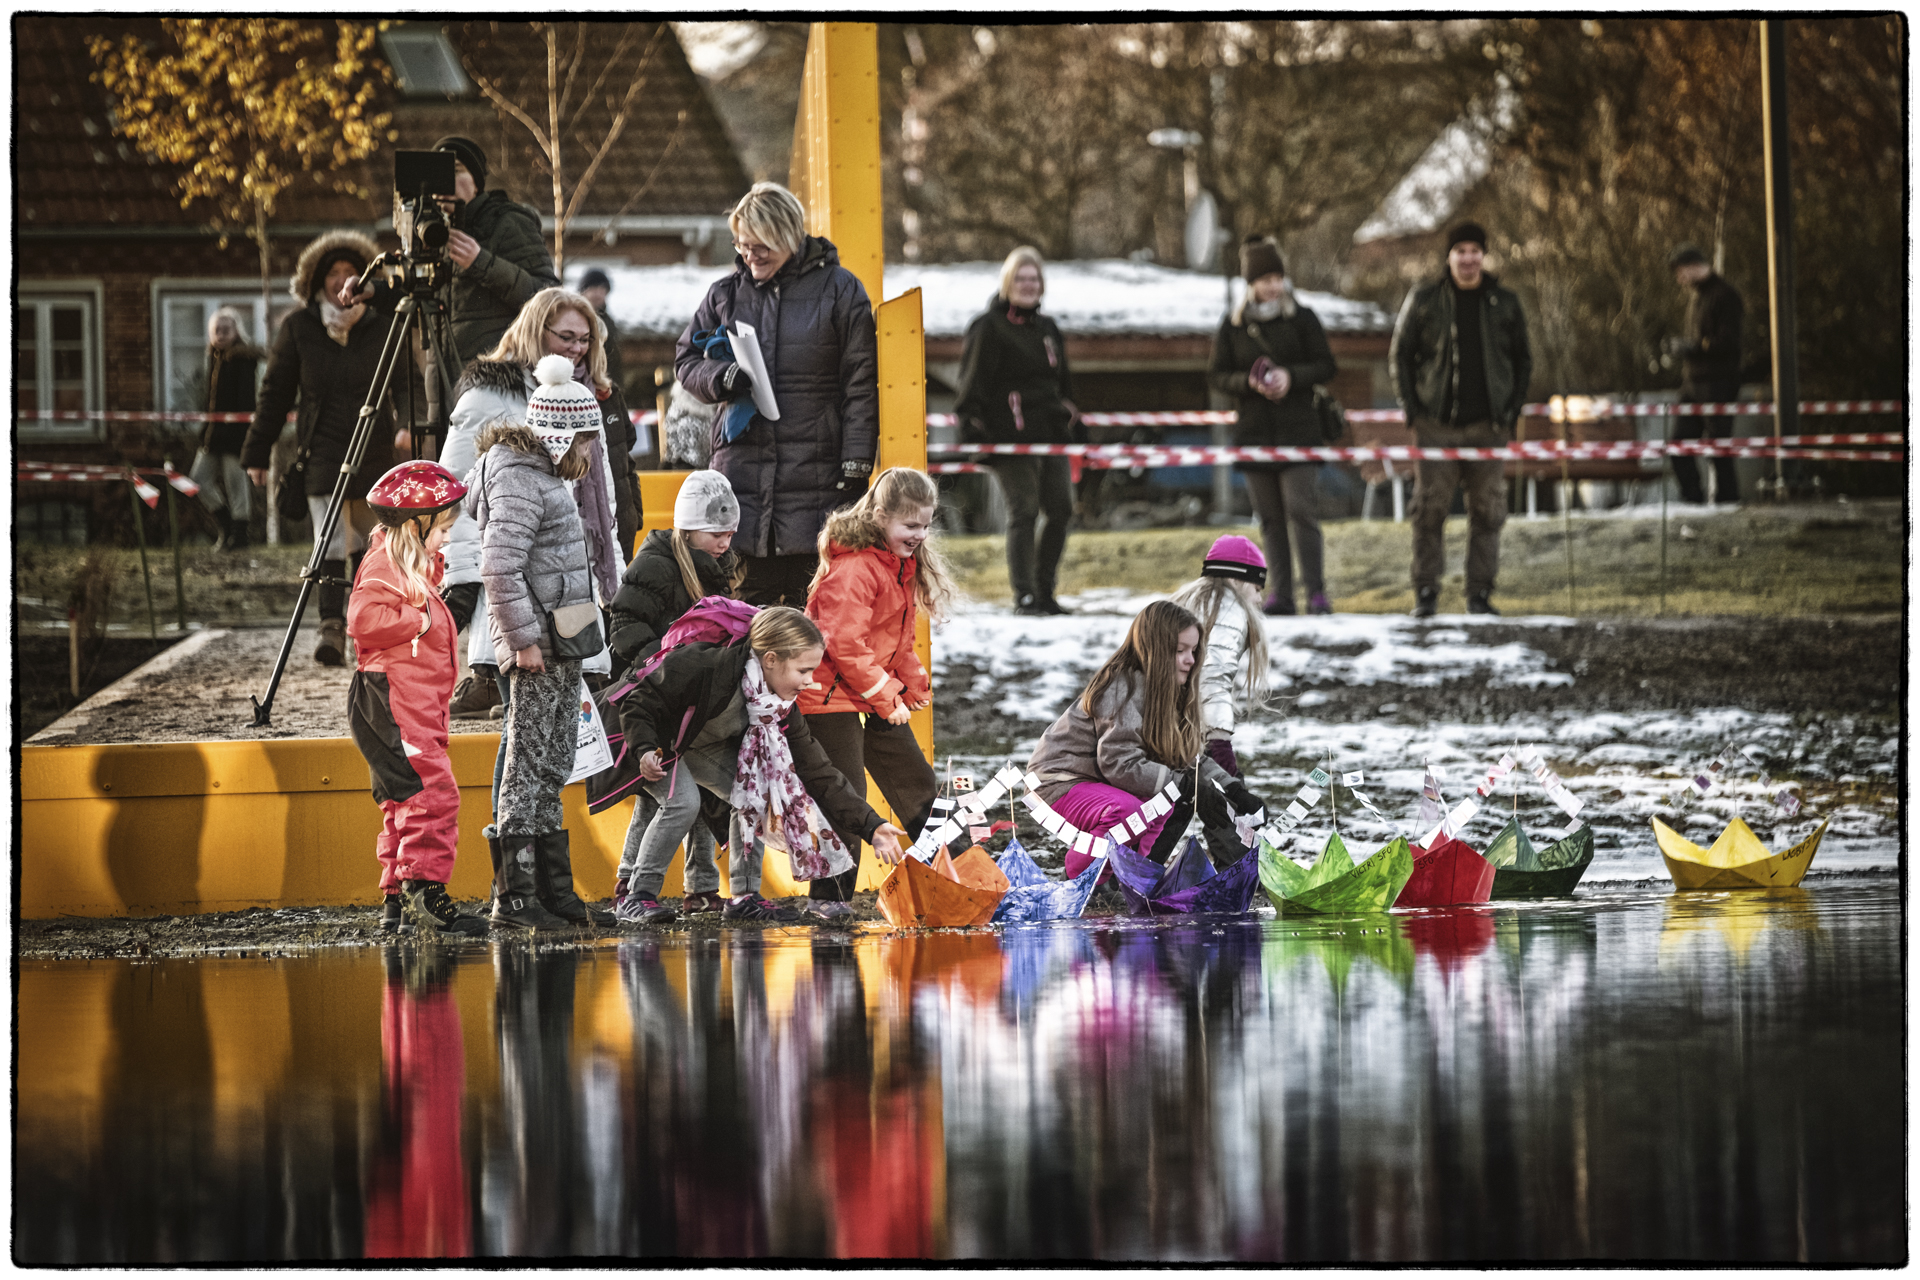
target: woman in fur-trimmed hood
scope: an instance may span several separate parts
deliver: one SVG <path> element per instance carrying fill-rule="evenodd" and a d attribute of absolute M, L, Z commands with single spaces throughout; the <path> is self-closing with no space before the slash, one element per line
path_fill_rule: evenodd
<path fill-rule="evenodd" d="M 289 288 L 299 307 L 283 320 L 273 343 L 253 420 L 242 449 L 242 462 L 255 484 L 267 484 L 271 452 L 298 402 L 297 441 L 307 453 L 306 484 L 309 512 L 317 531 L 363 405 L 372 389 L 389 321 L 371 302 L 341 309 L 336 301 L 341 284 L 362 273 L 379 251 L 373 240 L 359 232 L 342 230 L 316 237 L 299 255 Z M 348 482 L 347 503 L 321 565 L 328 577 L 350 581 L 347 559 L 362 552 L 375 521 L 364 500 L 371 485 L 393 466 L 391 398 L 374 426 L 363 460 Z M 322 633 L 314 657 L 324 665 L 340 665 L 345 655 L 345 585 L 322 585 L 318 591 Z"/>

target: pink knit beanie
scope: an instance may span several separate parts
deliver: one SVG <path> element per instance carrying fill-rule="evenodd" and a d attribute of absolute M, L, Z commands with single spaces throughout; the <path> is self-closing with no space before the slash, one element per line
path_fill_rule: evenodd
<path fill-rule="evenodd" d="M 1257 587 L 1265 585 L 1267 563 L 1261 549 L 1251 540 L 1239 535 L 1226 535 L 1219 538 L 1212 544 L 1203 561 L 1203 576 L 1238 578 L 1254 583 Z"/>

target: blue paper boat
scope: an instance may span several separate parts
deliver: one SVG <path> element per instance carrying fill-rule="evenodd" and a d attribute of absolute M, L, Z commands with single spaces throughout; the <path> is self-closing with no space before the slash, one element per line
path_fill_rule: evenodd
<path fill-rule="evenodd" d="M 1011 886 L 990 921 L 997 924 L 1033 923 L 1077 918 L 1082 914 L 1107 863 L 1106 856 L 1098 857 L 1070 882 L 1050 879 L 1035 863 L 1017 839 L 1012 839 L 996 862 Z"/>
<path fill-rule="evenodd" d="M 1259 883 L 1258 846 L 1223 871 L 1216 872 L 1197 839 L 1192 839 L 1164 866 L 1110 841 L 1107 851 L 1130 915 L 1225 913 L 1242 915 L 1249 910 Z"/>

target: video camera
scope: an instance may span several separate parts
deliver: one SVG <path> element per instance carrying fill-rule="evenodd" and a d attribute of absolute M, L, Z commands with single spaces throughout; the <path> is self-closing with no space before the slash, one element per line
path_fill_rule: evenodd
<path fill-rule="evenodd" d="M 409 291 L 424 292 L 437 288 L 450 278 L 450 265 L 445 252 L 452 230 L 460 227 L 464 203 L 454 198 L 456 157 L 448 151 L 397 151 L 395 155 L 393 227 L 402 244 L 397 262 L 382 264 L 399 266 Z M 442 207 L 441 200 L 452 201 L 452 213 Z"/>

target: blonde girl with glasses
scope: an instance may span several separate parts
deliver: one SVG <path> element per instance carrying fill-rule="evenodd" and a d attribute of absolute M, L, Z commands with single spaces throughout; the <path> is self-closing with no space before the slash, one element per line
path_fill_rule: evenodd
<path fill-rule="evenodd" d="M 591 392 L 598 403 L 601 432 L 587 476 L 571 486 L 587 532 L 589 560 L 601 600 L 610 601 L 616 593 L 639 527 L 639 501 L 629 461 L 635 432 L 620 388 L 606 377 L 605 328 L 589 302 L 578 293 L 554 286 L 533 295 L 494 348 L 472 361 L 461 374 L 440 463 L 464 479 L 475 461 L 477 437 L 487 424 L 501 420 L 524 420 L 528 399 L 536 385 L 534 367 L 543 356 L 560 355 L 573 366 L 573 380 Z M 472 518 L 463 516 L 456 524 L 446 552 L 446 599 L 458 625 L 470 626 L 468 652 L 472 673 L 456 690 L 451 711 L 456 718 L 486 718 L 499 702 L 480 574 L 480 534 Z M 606 675 L 610 665 L 604 658 L 586 669 Z"/>

